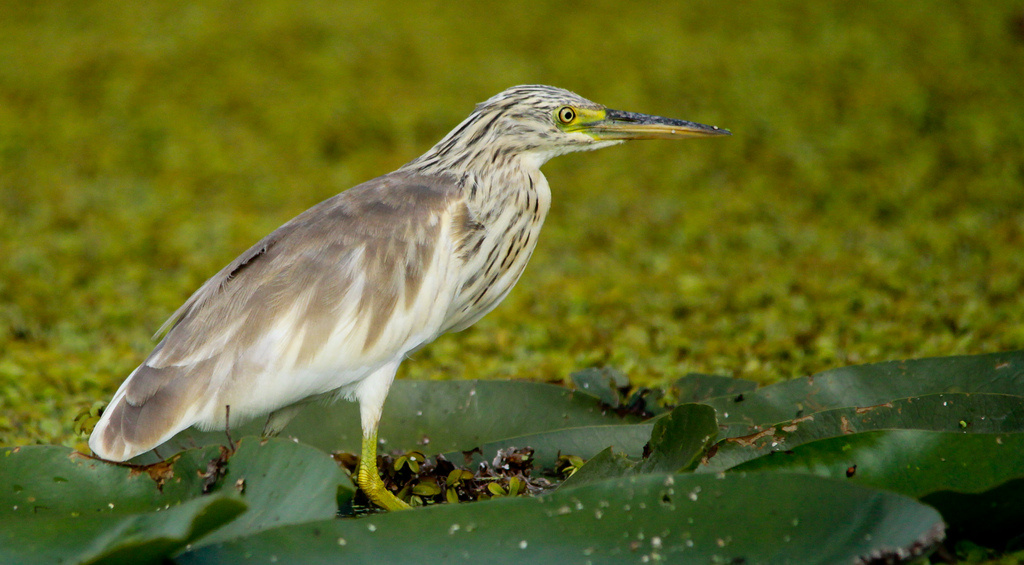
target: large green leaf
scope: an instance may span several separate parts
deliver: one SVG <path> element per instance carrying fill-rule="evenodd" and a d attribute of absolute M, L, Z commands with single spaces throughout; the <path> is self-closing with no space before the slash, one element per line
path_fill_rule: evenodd
<path fill-rule="evenodd" d="M 938 508 L 948 523 L 959 532 L 983 532 L 987 539 L 1003 542 L 1024 532 L 1024 433 L 992 434 L 972 434 L 918 430 L 889 430 L 860 433 L 810 442 L 785 453 L 781 452 L 749 461 L 736 467 L 737 471 L 779 471 L 807 473 L 889 490 L 924 499 Z"/>
<path fill-rule="evenodd" d="M 254 438 L 246 438 L 225 465 L 226 474 L 218 483 L 220 490 L 239 490 L 250 509 L 236 519 L 202 539 L 199 545 L 226 540 L 282 525 L 330 518 L 336 515 L 340 503 L 346 502 L 353 496 L 355 488 L 349 477 L 329 455 L 305 445 L 282 439 L 259 441 Z"/>
<path fill-rule="evenodd" d="M 808 473 L 894 491 L 919 498 L 928 494 L 945 490 L 966 493 L 983 492 L 1016 477 L 1024 476 L 1024 433 L 998 434 L 969 434 L 920 430 L 884 430 L 825 439 L 805 444 L 787 452 L 779 452 L 747 462 L 733 469 L 737 471 L 778 471 Z"/>
<path fill-rule="evenodd" d="M 630 384 L 627 376 L 615 369 L 610 367 L 602 368 L 590 368 L 572 373 L 570 377 L 578 390 L 598 398 L 604 404 L 611 407 L 616 407 L 622 404 L 622 389 L 629 390 Z"/>
<path fill-rule="evenodd" d="M 145 512 L 180 503 L 197 495 L 199 480 L 195 472 L 174 473 L 174 468 L 150 470 L 156 475 L 169 478 L 160 487 L 146 471 L 89 458 L 64 447 L 54 446 L 24 446 L 26 447 L 0 449 L 0 517 L 43 516 L 63 517 L 74 513 L 93 516 L 116 513 Z M 191 454 L 197 459 L 211 459 L 220 452 L 214 448 Z"/>
<path fill-rule="evenodd" d="M 844 563 L 871 556 L 906 556 L 927 551 L 942 535 L 942 519 L 933 509 L 903 496 L 811 476 L 772 474 L 714 476 L 653 474 L 593 483 L 536 498 L 504 498 L 482 503 L 435 506 L 413 511 L 351 519 L 324 521 L 266 531 L 251 537 L 201 548 L 178 557 L 182 564 L 225 564 L 265 562 L 317 564 L 440 563 L 464 562 L 501 564 L 554 563 L 692 562 L 697 563 L 798 563 L 806 565 Z"/>
<path fill-rule="evenodd" d="M 396 381 L 385 404 L 378 435 L 386 450 L 419 450 L 436 453 L 471 449 L 487 443 L 505 439 L 574 427 L 630 423 L 640 421 L 635 417 L 621 417 L 601 405 L 597 398 L 553 385 L 524 381 Z M 339 451 L 358 452 L 362 444 L 358 410 L 356 403 L 340 401 L 332 404 L 310 404 L 281 433 L 328 452 Z M 158 450 L 164 454 L 199 445 L 223 444 L 226 440 L 223 432 L 206 433 L 187 429 Z M 257 421 L 238 428 L 232 433 L 237 437 L 260 434 L 264 421 Z"/>
<path fill-rule="evenodd" d="M 148 473 L 87 458 L 66 448 L 53 446 L 30 446 L 3 450 L 0 454 L 0 563 L 90 563 L 113 562 L 130 555 L 132 562 L 143 563 L 157 562 L 208 532 L 233 519 L 247 507 L 239 496 L 228 493 L 189 500 L 188 489 L 197 485 L 196 473 L 176 476 L 154 469 L 154 473 L 165 479 L 161 488 Z"/>
<path fill-rule="evenodd" d="M 949 525 L 950 535 L 956 539 L 968 539 L 975 543 L 993 547 L 1003 547 L 1008 543 L 1016 543 L 1018 548 L 1024 537 L 1024 476 L 1009 481 L 982 493 L 965 493 L 942 490 L 926 495 L 920 500 L 940 510 Z"/>
<path fill-rule="evenodd" d="M 941 510 L 954 535 L 966 535 L 998 544 L 1024 533 L 1024 495 L 1024 445 L 1020 444 L 1024 427 L 1024 352 L 875 364 L 834 370 L 804 379 L 772 385 L 744 395 L 743 400 L 718 398 L 708 402 L 719 409 L 727 438 L 716 446 L 718 452 L 696 471 L 717 472 L 729 469 L 802 472 L 842 478 L 923 498 Z"/>
<path fill-rule="evenodd" d="M 457 451 L 444 454 L 448 459 L 457 464 L 465 463 L 468 456 L 467 466 L 473 466 L 483 461 L 491 462 L 498 450 L 510 447 L 529 447 L 535 450 L 533 456 L 535 468 L 548 469 L 555 465 L 559 455 L 573 455 L 586 459 L 591 458 L 607 448 L 613 447 L 618 451 L 634 457 L 641 457 L 645 445 L 649 441 L 654 424 L 646 423 L 579 427 L 551 431 L 505 439 L 480 445 L 479 451 L 465 453 Z"/>
<path fill-rule="evenodd" d="M 714 410 L 710 406 L 699 404 L 685 404 L 675 408 L 666 416 L 658 419 L 653 425 L 646 457 L 638 461 L 632 461 L 627 458 L 628 453 L 606 449 L 585 464 L 563 483 L 562 488 L 569 488 L 609 478 L 648 473 L 674 473 L 693 468 L 717 436 L 717 427 Z"/>
<path fill-rule="evenodd" d="M 34 446 L 2 450 L 0 460 L 0 563 L 21 563 L 25 560 L 3 560 L 4 551 L 11 555 L 30 555 L 39 562 L 87 563 L 131 554 L 133 562 L 159 561 L 189 544 L 203 545 L 282 525 L 331 518 L 336 514 L 339 500 L 350 498 L 354 490 L 349 478 L 328 455 L 311 447 L 284 440 L 272 440 L 264 444 L 253 439 L 244 441 L 235 453 L 225 457 L 218 446 L 187 451 L 165 464 L 146 468 L 124 466 L 91 459 L 58 446 Z"/>
<path fill-rule="evenodd" d="M 706 405 L 696 404 L 684 404 L 675 408 L 665 417 L 659 419 L 654 426 L 649 444 L 650 454 L 640 463 L 638 471 L 644 473 L 670 472 L 674 473 L 692 468 L 717 437 L 718 429 L 715 412 Z"/>
<path fill-rule="evenodd" d="M 247 507 L 239 498 L 225 493 L 189 500 L 156 512 L 140 513 L 109 512 L 105 514 L 84 512 L 59 515 L 47 513 L 41 516 L 18 517 L 8 514 L 0 517 L 0 563 L 24 565 L 41 564 L 113 564 L 130 563 L 143 565 L 163 563 L 166 558 L 243 512 Z"/>
<path fill-rule="evenodd" d="M 859 432 L 879 430 L 908 429 L 958 432 L 963 433 L 999 433 L 1024 432 L 1024 397 L 989 393 L 942 393 L 896 400 L 869 407 L 848 407 L 822 411 L 794 420 L 772 424 L 749 436 L 729 438 L 719 444 L 716 454 L 698 468 L 697 472 L 718 472 L 771 453 L 791 450 L 805 443 L 833 437 L 840 437 Z"/>
<path fill-rule="evenodd" d="M 695 373 L 689 373 L 679 379 L 669 387 L 674 398 L 681 403 L 703 402 L 714 398 L 727 397 L 734 399 L 740 396 L 753 391 L 757 388 L 757 383 L 748 380 L 716 375 L 710 375 Z"/>
<path fill-rule="evenodd" d="M 707 402 L 717 409 L 720 424 L 726 426 L 723 437 L 745 436 L 761 431 L 762 427 L 832 409 L 848 407 L 867 407 L 886 403 L 897 399 L 951 392 L 1021 395 L 1024 390 L 1024 350 L 1006 353 L 900 361 L 839 368 L 812 376 L 770 385 L 742 395 L 742 401 L 735 397 L 711 399 Z"/>
<path fill-rule="evenodd" d="M 634 473 L 675 472 L 693 465 L 717 435 L 714 410 L 708 406 L 699 404 L 687 404 L 675 408 L 672 412 L 650 423 L 646 423 L 570 428 L 518 437 L 484 444 L 478 453 L 469 454 L 469 464 L 490 461 L 498 450 L 512 446 L 533 448 L 535 465 L 544 468 L 552 467 L 559 455 L 575 455 L 585 459 L 599 457 L 598 462 L 610 457 L 626 457 L 641 458 L 646 445 L 651 450 L 650 457 L 629 467 Z M 589 462 L 581 470 L 590 469 L 575 480 L 581 482 L 602 464 Z M 603 469 L 592 477 L 601 478 L 622 476 L 625 472 L 613 472 Z M 449 460 L 461 462 L 459 451 L 446 454 Z"/>

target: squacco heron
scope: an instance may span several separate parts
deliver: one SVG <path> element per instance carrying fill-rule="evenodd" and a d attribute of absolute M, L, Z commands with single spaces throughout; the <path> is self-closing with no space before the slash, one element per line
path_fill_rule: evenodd
<path fill-rule="evenodd" d="M 226 428 L 229 413 L 231 424 L 269 414 L 265 433 L 276 433 L 310 397 L 331 394 L 358 401 L 363 435 L 357 483 L 374 504 L 390 510 L 408 507 L 385 487 L 376 469 L 377 431 L 384 403 L 399 364 L 411 353 L 446 332 L 464 330 L 498 305 L 519 279 L 533 251 L 550 204 L 551 192 L 540 167 L 552 157 L 575 151 L 592 150 L 635 139 L 671 139 L 729 134 L 725 130 L 692 122 L 608 109 L 563 89 L 529 84 L 508 89 L 477 106 L 472 114 L 423 155 L 391 173 L 355 186 L 305 211 L 255 244 L 205 283 L 167 320 L 164 338 L 115 393 L 89 439 L 90 448 L 103 459 L 123 461 L 150 450 L 192 425 L 207 430 Z"/>

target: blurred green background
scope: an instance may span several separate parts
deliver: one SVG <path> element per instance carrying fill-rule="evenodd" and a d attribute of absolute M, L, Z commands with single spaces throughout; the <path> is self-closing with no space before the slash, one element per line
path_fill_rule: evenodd
<path fill-rule="evenodd" d="M 403 366 L 400 376 L 419 379 L 519 377 L 555 381 L 582 367 L 613 365 L 647 386 L 666 383 L 690 371 L 723 373 L 768 382 L 844 365 L 901 358 L 1010 350 L 1024 345 L 1024 2 L 642 2 L 362 3 L 268 1 L 244 2 L 5 2 L 0 5 L 0 444 L 54 442 L 83 446 L 71 423 L 79 411 L 108 396 L 153 347 L 152 333 L 204 280 L 265 234 L 318 201 L 417 157 L 468 114 L 474 104 L 515 83 L 547 83 L 567 88 L 614 108 L 666 115 L 731 128 L 732 138 L 683 142 L 647 142 L 555 159 L 545 169 L 554 193 L 553 209 L 531 266 L 505 303 L 471 330 L 441 338 Z"/>

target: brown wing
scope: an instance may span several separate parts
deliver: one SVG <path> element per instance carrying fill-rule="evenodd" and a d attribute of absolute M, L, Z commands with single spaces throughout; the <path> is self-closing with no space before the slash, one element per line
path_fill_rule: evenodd
<path fill-rule="evenodd" d="M 424 269 L 438 249 L 438 240 L 445 221 L 458 223 L 449 230 L 457 239 L 466 214 L 460 184 L 453 178 L 394 173 L 361 184 L 317 205 L 274 231 L 211 278 L 170 318 L 170 330 L 146 360 L 121 387 L 89 442 L 94 451 L 107 458 L 127 458 L 156 446 L 172 430 L 183 429 L 196 422 L 182 420 L 225 380 L 238 381 L 255 368 L 245 366 L 246 354 L 269 336 L 286 312 L 295 322 L 287 334 L 300 337 L 296 364 L 308 363 L 317 356 L 338 324 L 343 302 L 356 300 L 357 317 L 367 321 L 361 349 L 387 352 L 386 344 L 376 344 L 396 308 L 410 308 L 423 283 Z"/>

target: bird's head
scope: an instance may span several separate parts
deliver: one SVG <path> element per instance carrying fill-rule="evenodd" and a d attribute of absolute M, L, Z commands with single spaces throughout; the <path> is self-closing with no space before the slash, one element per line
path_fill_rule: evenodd
<path fill-rule="evenodd" d="M 453 169 L 474 164 L 484 165 L 516 157 L 538 167 L 553 157 L 571 152 L 596 149 L 635 139 L 661 139 L 729 135 L 727 130 L 687 121 L 609 109 L 564 89 L 540 85 L 523 85 L 507 89 L 477 106 L 474 112 L 426 154 L 410 164 L 433 162 Z"/>

